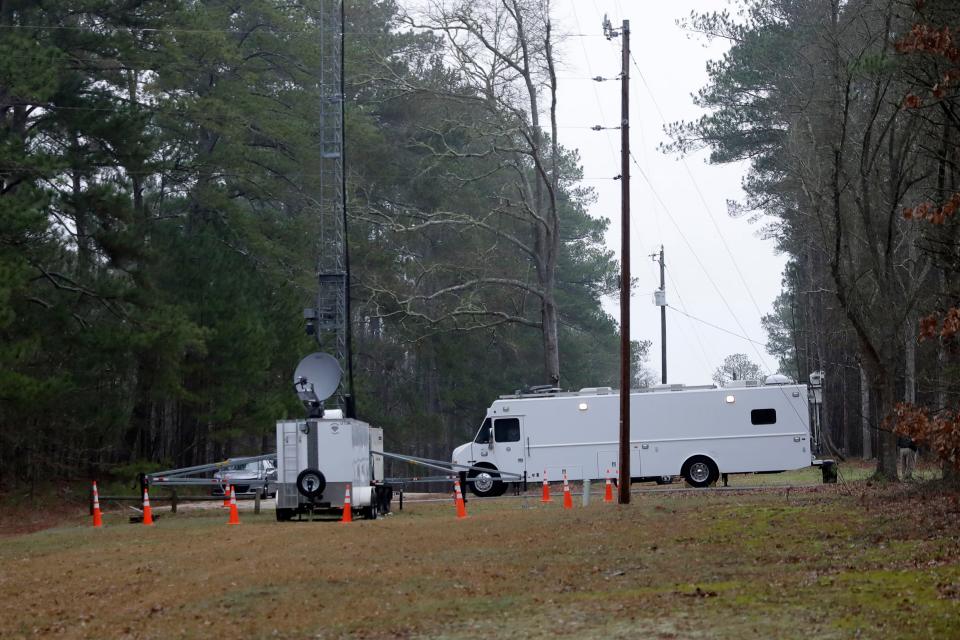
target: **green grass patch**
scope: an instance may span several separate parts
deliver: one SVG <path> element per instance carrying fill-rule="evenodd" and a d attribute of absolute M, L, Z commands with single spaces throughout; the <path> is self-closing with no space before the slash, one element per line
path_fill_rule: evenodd
<path fill-rule="evenodd" d="M 960 512 L 955 495 L 922 492 L 919 488 L 861 485 L 816 486 L 803 491 L 672 491 L 635 494 L 629 506 L 594 503 L 568 511 L 530 499 L 469 500 L 467 520 L 456 520 L 452 503 L 407 503 L 405 509 L 379 521 L 277 523 L 272 512 L 241 512 L 241 527 L 226 526 L 226 511 L 216 508 L 162 515 L 153 528 L 128 524 L 120 514 L 108 514 L 104 530 L 94 530 L 86 523 L 6 538 L 0 548 L 0 637 L 21 638 L 55 634 L 65 637 L 209 638 L 241 635 L 250 638 L 652 638 L 745 638 L 947 637 L 960 626 L 960 552 L 956 533 Z"/>

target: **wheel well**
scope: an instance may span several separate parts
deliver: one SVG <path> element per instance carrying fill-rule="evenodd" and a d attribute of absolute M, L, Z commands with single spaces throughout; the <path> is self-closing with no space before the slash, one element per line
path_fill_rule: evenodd
<path fill-rule="evenodd" d="M 497 467 L 491 463 L 485 462 L 481 462 L 471 465 L 474 467 L 492 470 L 493 471 L 497 471 Z M 476 469 L 471 469 L 467 475 L 476 474 Z"/>

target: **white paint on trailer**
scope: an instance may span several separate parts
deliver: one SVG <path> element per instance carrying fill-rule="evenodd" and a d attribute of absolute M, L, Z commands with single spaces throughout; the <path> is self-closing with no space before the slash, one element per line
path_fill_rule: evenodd
<path fill-rule="evenodd" d="M 312 419 L 277 422 L 278 474 L 277 507 L 282 508 L 296 508 L 307 500 L 298 492 L 296 484 L 298 475 L 309 466 L 310 455 L 308 429 L 315 428 L 317 433 L 316 470 L 322 472 L 326 481 L 326 487 L 323 492 L 322 501 L 332 507 L 343 508 L 346 484 L 352 484 L 351 501 L 353 508 L 369 506 L 371 502 L 373 475 L 374 470 L 370 460 L 371 438 L 376 438 L 378 432 L 382 444 L 382 429 L 371 429 L 367 423 L 352 419 Z"/>

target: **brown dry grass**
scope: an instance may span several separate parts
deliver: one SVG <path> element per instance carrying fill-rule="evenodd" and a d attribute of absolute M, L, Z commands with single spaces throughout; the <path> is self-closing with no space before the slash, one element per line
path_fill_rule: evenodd
<path fill-rule="evenodd" d="M 245 513 L 240 527 L 227 527 L 220 511 L 165 515 L 153 529 L 123 523 L 118 516 L 108 516 L 105 529 L 97 531 L 80 524 L 4 539 L 0 547 L 0 639 L 56 635 L 68 638 L 339 638 L 553 638 L 738 638 L 960 637 L 960 510 L 956 496 L 931 490 L 929 486 L 875 487 L 858 484 L 792 490 L 679 492 L 638 495 L 626 508 L 597 502 L 566 513 L 556 503 L 543 507 L 534 499 L 471 500 L 468 520 L 456 521 L 451 504 L 408 504 L 402 513 L 374 522 L 276 523 L 269 512 L 258 517 Z"/>

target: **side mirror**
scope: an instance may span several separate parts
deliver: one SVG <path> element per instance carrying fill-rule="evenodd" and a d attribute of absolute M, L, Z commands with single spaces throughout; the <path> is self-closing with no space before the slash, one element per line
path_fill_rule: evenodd
<path fill-rule="evenodd" d="M 491 437 L 488 443 L 488 449 L 492 450 L 494 447 L 494 441 L 491 433 Z"/>

